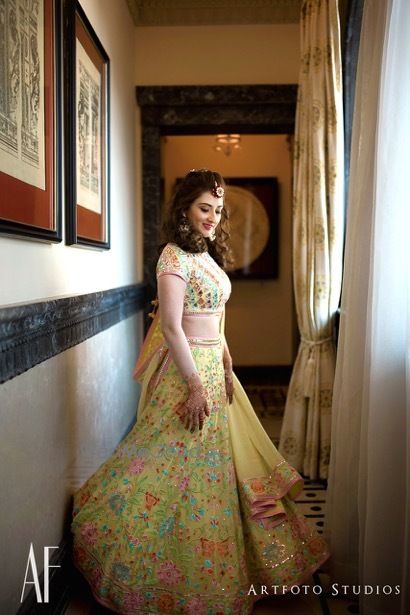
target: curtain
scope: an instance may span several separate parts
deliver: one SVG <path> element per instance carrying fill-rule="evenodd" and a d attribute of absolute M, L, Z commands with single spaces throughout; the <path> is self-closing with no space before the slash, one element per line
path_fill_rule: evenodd
<path fill-rule="evenodd" d="M 360 592 L 360 612 L 364 615 L 388 614 L 403 615 L 410 612 L 410 291 L 409 245 L 410 213 L 408 180 L 410 165 L 410 4 L 407 0 L 365 0 L 360 43 L 352 137 L 351 166 L 346 235 L 345 262 L 339 341 L 333 398 L 332 449 L 329 469 L 328 500 L 324 530 L 331 549 L 331 577 L 338 584 L 371 586 L 372 590 Z"/>
<path fill-rule="evenodd" d="M 279 445 L 279 450 L 289 463 L 306 476 L 327 479 L 330 449 L 332 394 L 335 364 L 335 349 L 332 337 L 333 319 L 340 298 L 344 220 L 343 191 L 344 167 L 340 35 L 337 0 L 303 0 L 301 10 L 301 59 L 296 117 L 294 153 L 293 214 L 293 279 L 298 323 L 301 340 L 289 387 Z"/>

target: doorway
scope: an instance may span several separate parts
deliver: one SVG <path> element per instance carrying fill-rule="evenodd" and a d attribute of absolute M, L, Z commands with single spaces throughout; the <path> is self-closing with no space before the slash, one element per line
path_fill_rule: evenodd
<path fill-rule="evenodd" d="M 285 136 L 294 134 L 297 84 L 281 85 L 211 86 L 140 86 L 136 88 L 137 100 L 141 109 L 144 237 L 144 279 L 148 288 L 148 299 L 154 298 L 156 288 L 155 271 L 161 214 L 161 195 L 169 190 L 169 181 L 164 175 L 165 169 L 163 155 L 167 148 L 181 148 L 182 137 L 186 137 L 185 152 L 189 140 L 201 138 L 201 149 L 211 151 L 211 143 L 216 133 L 240 133 L 244 141 L 248 140 L 248 153 L 258 147 L 258 137 L 260 149 L 269 147 L 269 139 L 284 143 Z M 269 301 L 272 294 L 279 298 L 279 310 L 271 310 L 271 321 L 276 311 L 278 320 L 283 317 L 291 322 L 279 334 L 280 339 L 260 328 L 261 338 L 273 340 L 270 347 L 255 340 L 255 348 L 259 349 L 259 354 L 250 360 L 252 365 L 288 365 L 293 363 L 297 345 L 297 330 L 291 282 L 291 201 L 289 176 L 282 195 L 285 199 L 281 205 L 281 224 L 285 222 L 282 234 L 281 255 L 282 259 L 279 279 L 263 282 L 255 280 L 235 282 L 238 287 L 235 291 L 238 306 L 230 302 L 229 310 L 234 313 L 227 323 L 227 337 L 231 328 L 232 339 L 239 340 L 236 330 L 244 316 L 252 325 L 255 320 L 269 322 L 261 311 L 270 309 Z M 244 343 L 235 349 L 240 362 L 247 364 L 246 341 L 241 338 Z M 259 316 L 255 312 L 255 305 L 245 305 L 239 297 L 252 297 L 259 296 Z M 196 166 L 212 166 L 208 163 L 196 165 L 194 158 L 190 157 L 181 174 Z M 224 173 L 223 154 L 219 154 L 220 162 L 216 168 Z M 249 293 L 244 290 L 244 284 L 258 286 Z M 291 169 L 289 152 L 285 152 L 287 160 Z M 256 330 L 253 326 L 247 326 L 247 331 Z M 235 175 L 242 174 L 242 170 L 236 170 Z"/>

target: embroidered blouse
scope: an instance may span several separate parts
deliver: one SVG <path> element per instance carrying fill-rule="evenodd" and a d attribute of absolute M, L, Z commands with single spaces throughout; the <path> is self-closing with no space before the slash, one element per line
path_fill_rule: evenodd
<path fill-rule="evenodd" d="M 164 248 L 158 260 L 156 271 L 157 278 L 165 274 L 173 274 L 182 278 L 186 283 L 183 314 L 207 314 L 222 312 L 223 308 L 231 293 L 231 283 L 227 275 L 211 256 L 208 252 L 194 253 L 186 252 L 176 244 L 168 243 Z"/>

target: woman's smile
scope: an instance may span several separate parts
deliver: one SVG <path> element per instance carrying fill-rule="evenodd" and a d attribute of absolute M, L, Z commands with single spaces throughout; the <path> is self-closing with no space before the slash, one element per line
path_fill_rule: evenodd
<path fill-rule="evenodd" d="M 216 197 L 209 192 L 205 192 L 200 195 L 191 205 L 187 212 L 187 216 L 193 228 L 204 236 L 209 238 L 219 224 L 221 219 L 221 213 L 224 203 L 222 197 Z"/>

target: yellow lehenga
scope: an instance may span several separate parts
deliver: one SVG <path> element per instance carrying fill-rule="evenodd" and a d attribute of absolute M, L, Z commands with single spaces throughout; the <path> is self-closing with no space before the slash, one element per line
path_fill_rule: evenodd
<path fill-rule="evenodd" d="M 75 494 L 72 525 L 74 562 L 88 581 L 96 599 L 116 612 L 126 614 L 242 615 L 251 613 L 253 603 L 262 596 L 257 590 L 263 584 L 280 594 L 292 585 L 304 582 L 329 556 L 325 542 L 297 510 L 293 500 L 303 487 L 303 479 L 281 456 L 262 427 L 238 379 L 234 376 L 234 394 L 231 406 L 226 399 L 223 362 L 224 330 L 224 304 L 230 293 L 230 280 L 207 253 L 189 254 L 173 244 L 167 244 L 158 262 L 157 275 L 172 273 L 184 278 L 187 283 L 184 305 L 184 313 L 221 313 L 220 334 L 216 339 L 187 337 L 196 367 L 206 390 L 210 412 L 201 431 L 191 433 L 185 429 L 181 419 L 181 408 L 187 396 L 187 387 L 170 355 L 162 334 L 158 311 L 145 340 L 133 374 L 142 384 L 136 424 L 110 457 Z"/>

